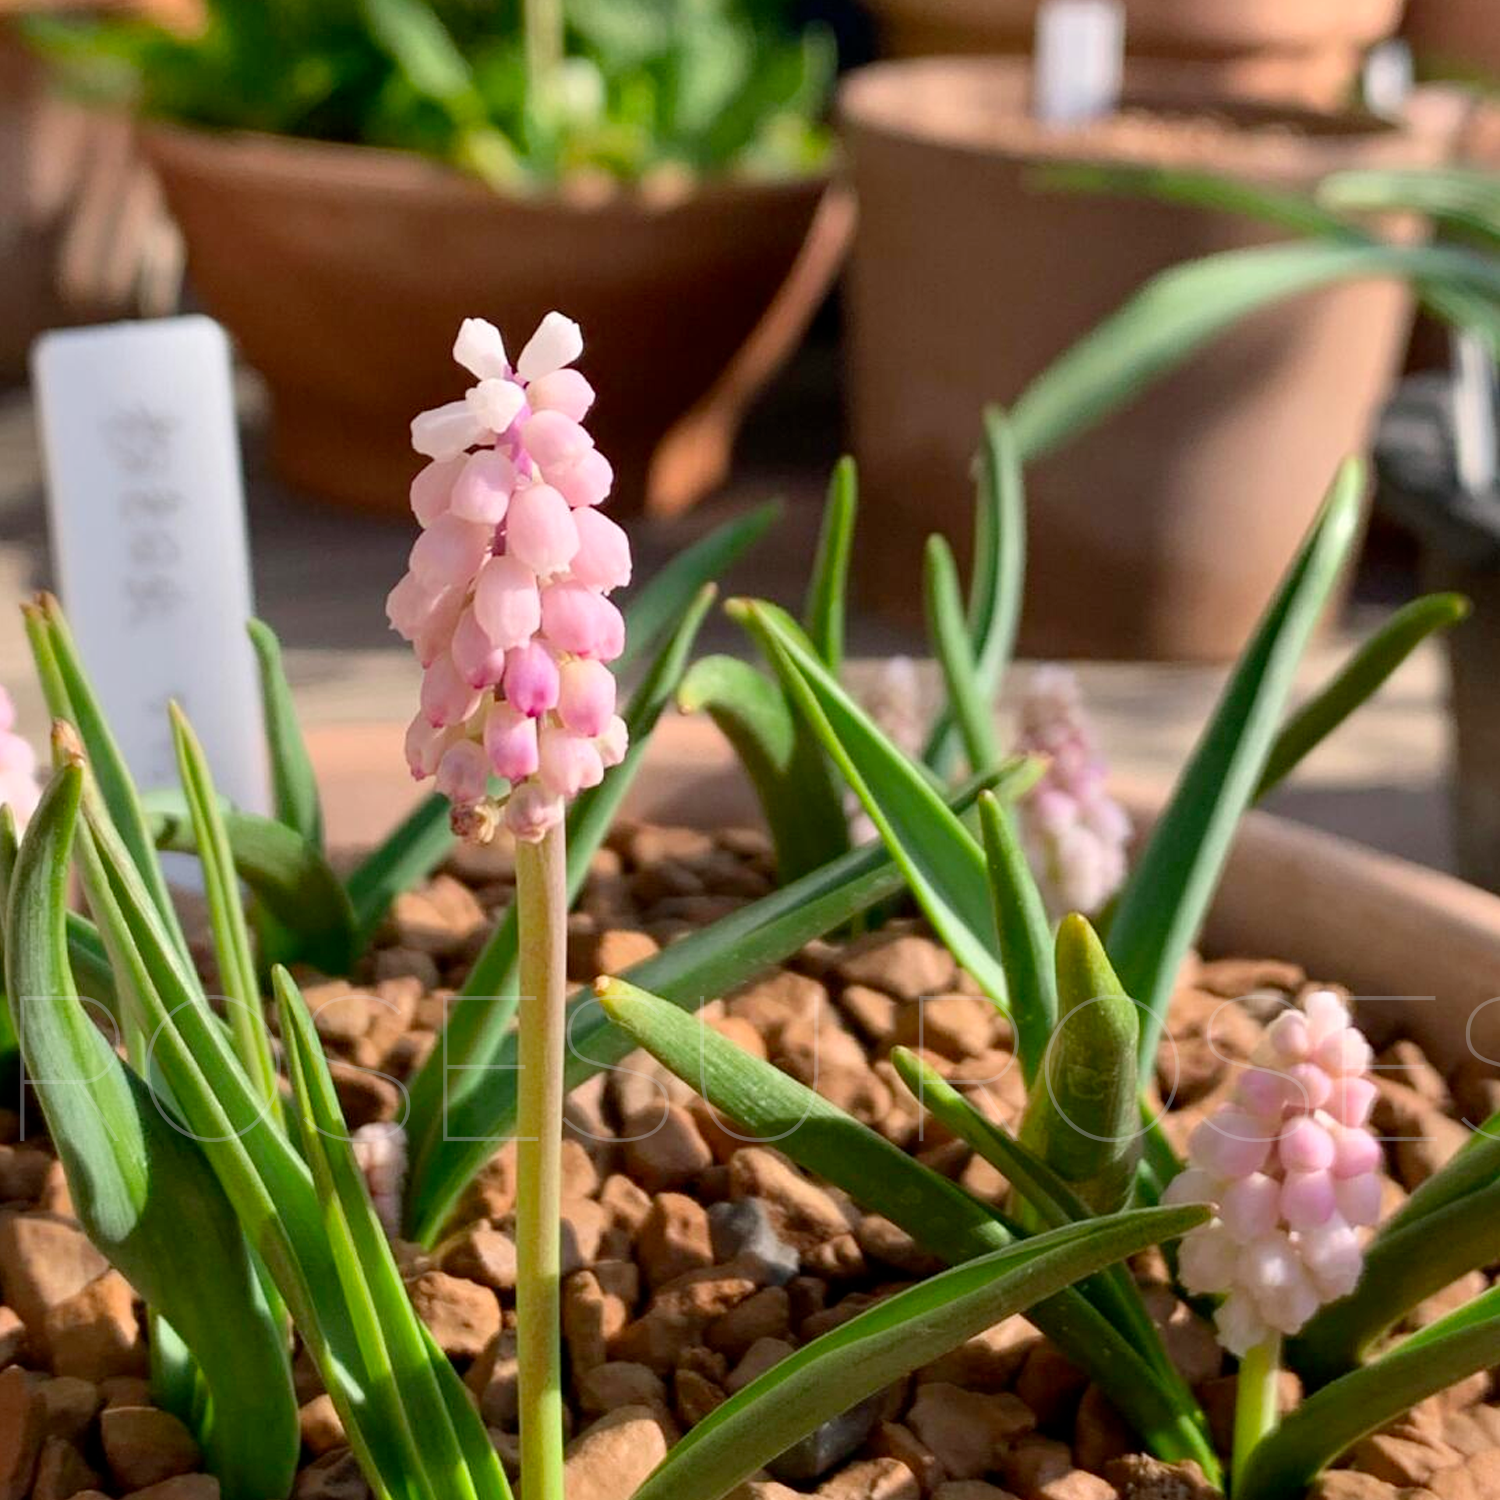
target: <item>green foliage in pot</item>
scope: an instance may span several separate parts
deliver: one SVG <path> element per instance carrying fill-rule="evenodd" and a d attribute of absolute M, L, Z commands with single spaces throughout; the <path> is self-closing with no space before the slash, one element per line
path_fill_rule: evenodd
<path fill-rule="evenodd" d="M 587 383 L 527 348 L 513 370 L 489 325 L 466 325 L 458 355 L 479 379 L 471 395 L 414 424 L 436 470 L 419 483 L 414 617 L 423 628 L 436 608 L 452 659 L 417 645 L 430 674 L 413 758 L 439 777 L 468 836 L 519 810 L 518 900 L 479 955 L 442 1041 L 411 1087 L 405 1234 L 430 1245 L 497 1143 L 541 1121 L 540 1142 L 559 1139 L 562 1093 L 643 1045 L 728 1116 L 903 1228 L 952 1267 L 811 1343 L 732 1397 L 673 1450 L 641 1495 L 714 1500 L 824 1421 L 1011 1312 L 1024 1311 L 1095 1381 L 1152 1452 L 1223 1475 L 1206 1421 L 1119 1263 L 1140 1249 L 1177 1240 L 1181 1289 L 1216 1301 L 1223 1338 L 1244 1359 L 1232 1481 L 1245 1500 L 1288 1500 L 1352 1442 L 1426 1396 L 1500 1359 L 1500 1310 L 1493 1292 L 1394 1345 L 1386 1335 L 1423 1298 L 1500 1255 L 1492 1230 L 1497 1138 L 1483 1133 L 1377 1234 L 1361 1267 L 1349 1259 L 1351 1224 L 1369 1221 L 1358 1037 L 1329 1007 L 1280 1029 L 1340 1101 L 1299 1113 L 1278 1093 L 1281 1062 L 1257 1057 L 1239 1112 L 1293 1111 L 1255 1155 L 1195 1135 L 1187 1172 L 1139 1100 L 1177 971 L 1207 910 L 1242 813 L 1380 686 L 1420 639 L 1462 617 L 1463 601 L 1439 596 L 1400 613 L 1294 715 L 1287 704 L 1298 662 L 1358 535 L 1361 471 L 1342 473 L 1131 870 L 1108 857 L 1124 840 L 1076 724 L 1043 718 L 1007 757 L 990 714 L 1010 657 L 1024 580 L 1023 455 L 1100 412 L 1235 315 L 1310 279 L 1393 270 L 1494 300 L 1500 277 L 1464 251 L 1300 245 L 1217 303 L 1155 287 L 1046 375 L 1017 415 L 990 414 L 982 439 L 975 567 L 966 592 L 941 541 L 926 557 L 927 608 L 946 693 L 930 734 L 899 747 L 839 680 L 855 474 L 838 473 L 802 623 L 763 601 L 730 602 L 766 664 L 736 690 L 727 664 L 688 666 L 716 578 L 774 519 L 762 512 L 704 539 L 637 592 L 619 631 L 598 599 L 586 617 L 608 651 L 579 637 L 582 578 L 540 558 L 579 532 L 558 485 L 583 515 L 601 495 L 581 417 Z M 262 674 L 277 809 L 258 819 L 220 801 L 189 723 L 174 713 L 181 795 L 139 797 L 54 600 L 27 608 L 27 633 L 54 719 L 54 776 L 21 842 L 0 826 L 7 1008 L 86 1229 L 151 1304 L 156 1396 L 192 1426 L 228 1494 L 284 1497 L 295 1473 L 298 1439 L 286 1325 L 315 1362 L 371 1486 L 380 1497 L 508 1497 L 507 1480 L 462 1384 L 414 1314 L 352 1149 L 317 1038 L 286 961 L 346 972 L 395 898 L 443 859 L 454 839 L 445 796 L 430 798 L 345 877 L 329 864 L 316 787 L 270 632 L 252 626 Z M 816 939 L 880 921 L 909 900 L 1013 1029 L 1029 1101 L 1018 1134 L 1004 1132 L 912 1053 L 893 1060 L 921 1106 L 1004 1174 L 1011 1199 L 985 1203 L 690 1014 Z M 559 959 L 566 912 L 673 697 L 713 711 L 744 754 L 778 836 L 782 887 L 568 1000 Z M 638 686 L 604 733 L 574 727 L 578 701 L 545 709 L 541 733 L 594 760 L 544 758 L 499 780 L 489 721 L 517 728 L 498 664 L 493 695 L 459 672 L 462 609 L 487 633 L 541 587 L 571 589 L 569 609 L 540 619 L 562 668 L 614 703 L 599 663 L 639 668 Z M 561 1493 L 557 1327 L 544 1316 L 557 1254 L 544 1159 L 520 1184 L 520 1286 L 523 1466 L 530 1500 Z M 167 891 L 157 849 L 193 849 L 202 861 L 223 1016 L 211 1006 Z M 1283 1357 L 1302 1373 L 1311 1397 L 1280 1424 L 1266 1397 Z M 879 837 L 863 843 L 831 809 L 841 783 Z M 1252 1222 L 1262 1243 L 1251 1261 L 1225 1264 L 1224 1235 Z M 1045 850 L 1063 803 L 1094 841 Z M 629 566 L 613 541 L 591 563 L 612 588 Z M 559 347 L 578 330 L 549 318 L 537 341 Z M 102 1040 L 85 1007 L 106 1011 L 121 1048 Z M 266 993 L 274 998 L 285 1080 L 267 1026 Z M 1307 1161 L 1328 1149 L 1350 1190 Z M 1283 1279 L 1301 1300 L 1251 1302 Z M 821 809 L 815 829 L 794 827 L 801 799 Z M 1240 261 L 1174 275 L 1232 277 Z"/>
<path fill-rule="evenodd" d="M 793 30 L 783 0 L 338 0 L 205 0 L 202 23 L 188 30 L 141 19 L 48 19 L 29 22 L 30 37 L 78 84 L 94 95 L 129 99 L 149 116 L 217 129 L 240 129 L 414 150 L 475 172 L 498 186 L 520 187 L 589 176 L 666 185 L 727 172 L 779 175 L 815 170 L 827 154 L 821 117 L 833 74 L 832 42 L 819 29 Z"/>

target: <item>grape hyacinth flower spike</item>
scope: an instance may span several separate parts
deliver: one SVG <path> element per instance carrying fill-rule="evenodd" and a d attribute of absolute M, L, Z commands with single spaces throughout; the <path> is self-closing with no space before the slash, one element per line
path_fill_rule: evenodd
<path fill-rule="evenodd" d="M 1236 1465 L 1276 1419 L 1275 1384 L 1281 1338 L 1298 1333 L 1322 1305 L 1350 1294 L 1359 1281 L 1363 1262 L 1361 1231 L 1378 1223 L 1382 1204 L 1381 1149 L 1368 1124 L 1377 1089 L 1368 1076 L 1373 1052 L 1339 996 L 1325 989 L 1308 995 L 1301 1010 L 1287 1010 L 1272 1023 L 1237 1084 L 1231 1101 L 1197 1127 L 1189 1142 L 1188 1167 L 1167 1188 L 1165 1203 L 1209 1203 L 1216 1217 L 1184 1237 L 1178 1263 L 1183 1284 L 1192 1292 L 1223 1296 L 1215 1315 L 1220 1342 L 1242 1360 L 1235 1445 Z"/>
<path fill-rule="evenodd" d="M 1072 912 L 1093 915 L 1102 909 L 1124 881 L 1131 827 L 1127 814 L 1106 790 L 1107 767 L 1084 711 L 1077 676 L 1067 667 L 1046 664 L 1031 671 L 1020 705 L 1017 753 L 1044 757 L 1047 771 L 1019 804 L 1019 827 L 1026 853 L 1049 914 L 1055 921 Z"/>
<path fill-rule="evenodd" d="M 626 752 L 626 727 L 615 711 L 614 678 L 606 665 L 624 649 L 624 622 L 608 595 L 631 579 L 631 547 L 623 530 L 598 510 L 614 483 L 612 469 L 583 425 L 594 391 L 574 365 L 584 347 L 577 323 L 550 312 L 512 365 L 497 327 L 479 318 L 464 321 L 453 356 L 476 380 L 463 398 L 413 420 L 413 447 L 430 461 L 411 484 L 412 509 L 422 529 L 411 551 L 409 568 L 386 602 L 390 623 L 413 647 L 423 670 L 420 709 L 407 731 L 406 758 L 416 779 L 432 778 L 452 803 L 455 832 L 473 841 L 487 841 L 502 821 L 519 841 L 536 842 L 561 821 L 567 801 L 599 780 Z M 506 793 L 490 795 L 491 776 L 509 784 Z"/>
<path fill-rule="evenodd" d="M 423 669 L 420 708 L 407 733 L 406 755 L 414 777 L 433 779 L 452 804 L 452 825 L 461 838 L 486 843 L 502 824 L 515 837 L 518 965 L 517 1252 L 517 1351 L 522 1487 L 529 1500 L 563 1500 L 563 1418 L 560 1307 L 561 1144 L 564 1094 L 567 906 L 564 819 L 566 804 L 624 758 L 627 730 L 616 710 L 614 676 L 607 665 L 624 650 L 624 621 L 608 595 L 631 580 L 631 551 L 624 532 L 598 510 L 613 485 L 612 469 L 583 425 L 595 393 L 574 365 L 584 346 L 577 323 L 553 311 L 511 364 L 498 328 L 479 318 L 463 322 L 453 356 L 475 379 L 463 398 L 418 416 L 412 423 L 413 446 L 430 461 L 411 485 L 412 509 L 422 530 L 411 551 L 408 571 L 388 596 L 389 621 L 413 647 Z"/>
<path fill-rule="evenodd" d="M 16 713 L 14 703 L 8 691 L 0 686 L 0 804 L 10 807 L 18 828 L 24 828 L 40 799 L 36 755 L 29 742 L 15 732 Z"/>

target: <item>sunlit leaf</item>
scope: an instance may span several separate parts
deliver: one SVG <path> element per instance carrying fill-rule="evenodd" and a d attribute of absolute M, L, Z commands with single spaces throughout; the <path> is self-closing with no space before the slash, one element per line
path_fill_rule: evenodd
<path fill-rule="evenodd" d="M 823 1423 L 1006 1317 L 1029 1308 L 1106 1265 L 1185 1232 L 1204 1219 L 1205 1211 L 1152 1209 L 1068 1226 L 963 1264 L 885 1300 L 783 1359 L 699 1422 L 636 1493 L 635 1500 L 715 1500 Z"/>
<path fill-rule="evenodd" d="M 190 1348 L 211 1399 L 198 1436 L 227 1500 L 264 1500 L 287 1495 L 297 1469 L 300 1447 L 297 1405 L 282 1325 L 265 1298 L 238 1219 L 199 1145 L 174 1122 L 146 1084 L 126 1067 L 77 997 L 69 970 L 65 915 L 69 889 L 68 855 L 76 829 L 82 773 L 75 765 L 58 773 L 31 823 L 10 882 L 7 923 L 7 988 L 20 1025 L 29 1073 L 66 1171 L 75 1214 L 91 1239 Z"/>
<path fill-rule="evenodd" d="M 1145 1007 L 1141 1027 L 1141 1058 L 1153 1064 L 1177 972 L 1207 912 L 1241 818 L 1259 786 L 1302 655 L 1356 543 L 1365 478 L 1362 466 L 1351 461 L 1343 467 L 1307 540 L 1240 661 L 1121 894 L 1108 934 L 1109 956 L 1127 992 Z"/>
<path fill-rule="evenodd" d="M 250 620 L 247 628 L 257 661 L 276 815 L 279 820 L 298 833 L 308 843 L 321 851 L 324 846 L 323 816 L 316 778 L 284 671 L 280 642 L 269 626 L 257 619 Z"/>

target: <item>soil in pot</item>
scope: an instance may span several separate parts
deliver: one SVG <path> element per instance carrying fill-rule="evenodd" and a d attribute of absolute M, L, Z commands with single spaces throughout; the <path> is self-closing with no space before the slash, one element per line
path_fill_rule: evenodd
<path fill-rule="evenodd" d="M 1135 199 L 1048 190 L 1036 177 L 1047 164 L 1088 161 L 1221 170 L 1254 182 L 1305 188 L 1339 166 L 1430 162 L 1445 156 L 1453 121 L 1400 131 L 1366 118 L 1204 104 L 1172 69 L 1153 71 L 1150 91 L 1129 96 L 1119 116 L 1075 132 L 1045 131 L 1029 117 L 1026 65 L 1004 59 L 944 59 L 874 66 L 846 83 L 841 108 L 862 214 L 849 280 L 851 426 L 869 507 L 881 517 L 863 574 L 881 607 L 910 609 L 909 560 L 935 526 L 965 550 L 970 527 L 971 463 L 983 405 L 1013 403 L 1031 381 L 1156 274 L 1196 257 L 1275 241 L 1273 230 L 1235 215 Z M 1025 649 L 1036 655 L 1227 659 L 1239 651 L 1344 456 L 1361 449 L 1401 354 L 1410 319 L 1410 295 L 1392 283 L 1343 285 L 1266 311 L 1232 330 L 1122 411 L 1028 469 L 1031 532 Z"/>
<path fill-rule="evenodd" d="M 1323 107 L 1342 106 L 1352 94 L 1365 49 L 1390 36 L 1400 19 L 1404 0 L 1195 0 L 1126 0 L 1127 46 L 1132 58 L 1192 60 L 1204 85 L 1226 96 L 1260 97 Z M 963 53 L 1024 54 L 1031 52 L 1040 0 L 874 0 L 888 52 L 904 57 Z M 1432 10 L 1448 1 L 1436 0 Z"/>
<path fill-rule="evenodd" d="M 683 507 L 723 478 L 742 406 L 796 344 L 838 270 L 849 233 L 849 206 L 821 178 L 775 181 L 724 179 L 656 194 L 615 188 L 513 198 L 419 157 L 368 147 L 161 126 L 147 132 L 144 142 L 186 238 L 192 283 L 270 386 L 273 457 L 280 476 L 305 491 L 342 503 L 406 514 L 408 483 L 419 465 L 406 439 L 411 415 L 451 399 L 454 373 L 448 351 L 462 319 L 483 311 L 502 319 L 507 339 L 523 341 L 547 311 L 561 307 L 588 331 L 587 373 L 599 396 L 589 426 L 616 468 L 616 508 Z"/>
<path fill-rule="evenodd" d="M 565 1328 L 570 1377 L 569 1500 L 624 1500 L 675 1439 L 771 1361 L 937 1267 L 904 1233 L 799 1172 L 774 1150 L 732 1137 L 681 1085 L 640 1056 L 575 1093 L 567 1154 Z M 85 1490 L 148 1500 L 213 1500 L 217 1492 L 187 1431 L 149 1402 L 141 1309 L 74 1226 L 61 1170 L 44 1142 L 18 1140 L 19 1117 L 5 1112 L 0 1160 L 0 1357 L 0 1476 L 15 1499 L 63 1500 Z M 1106 1400 L 1021 1318 L 1010 1319 L 819 1433 L 734 1500 L 1005 1500 L 1210 1500 L 1199 1475 L 1142 1457 Z M 884 1057 L 896 1041 L 921 1045 L 941 1072 L 983 1088 L 972 1096 L 997 1118 L 1013 1122 L 1019 1102 L 1006 1025 L 917 925 L 899 924 L 852 944 L 822 943 L 705 1012 L 710 1025 L 806 1081 L 817 1046 L 819 1091 L 980 1195 L 998 1196 L 1004 1184 L 962 1146 L 918 1121 Z M 354 985 L 305 977 L 351 1125 L 392 1117 L 400 1106 L 392 1078 L 404 1078 L 431 1047 L 446 1004 L 511 891 L 504 851 L 459 854 L 427 887 L 402 898 Z M 622 826 L 599 856 L 571 928 L 570 967 L 578 980 L 627 964 L 770 888 L 770 854 L 757 833 Z M 503 1456 L 515 1457 L 513 1169 L 502 1150 L 472 1188 L 448 1238 L 430 1254 L 401 1247 L 412 1297 L 472 1390 Z M 1464 1384 L 1358 1448 L 1318 1489 L 1324 1500 L 1395 1500 L 1402 1495 L 1491 1494 L 1500 1465 L 1500 1414 L 1486 1377 Z M 1283 962 L 1193 962 L 1175 999 L 1171 1030 L 1180 1058 L 1170 1130 L 1179 1141 L 1218 1099 L 1266 1020 L 1305 987 L 1305 975 Z M 1456 1117 L 1484 1118 L 1500 1104 L 1500 1079 L 1471 1068 L 1445 1080 L 1409 1041 L 1382 1037 L 1380 1127 L 1392 1142 L 1393 1201 L 1427 1177 L 1468 1135 Z M 1221 1429 L 1231 1413 L 1234 1385 L 1209 1326 L 1166 1291 L 1161 1261 L 1143 1256 L 1134 1267 L 1173 1353 Z M 295 1493 L 304 1500 L 361 1500 L 368 1494 L 309 1363 L 298 1359 L 305 1460 Z M 1487 1285 L 1477 1274 L 1437 1299 L 1445 1309 Z"/>

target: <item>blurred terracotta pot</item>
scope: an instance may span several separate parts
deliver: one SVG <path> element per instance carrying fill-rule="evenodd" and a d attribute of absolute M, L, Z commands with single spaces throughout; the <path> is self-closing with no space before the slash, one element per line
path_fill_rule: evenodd
<path fill-rule="evenodd" d="M 1420 69 L 1427 75 L 1480 79 L 1492 84 L 1500 82 L 1500 7 L 1492 0 L 1409 0 L 1402 33 L 1411 46 Z"/>
<path fill-rule="evenodd" d="M 853 218 L 846 198 L 822 179 L 769 182 L 723 179 L 663 200 L 621 191 L 586 201 L 565 196 L 509 197 L 415 155 L 270 136 L 152 126 L 143 138 L 186 239 L 191 279 L 207 308 L 229 328 L 247 361 L 267 379 L 273 404 L 272 457 L 284 480 L 330 500 L 379 509 L 402 510 L 415 461 L 406 434 L 413 413 L 453 398 L 459 374 L 448 351 L 463 316 L 488 315 L 518 344 L 548 309 L 560 307 L 584 324 L 588 373 L 599 394 L 590 427 L 616 467 L 621 508 L 681 509 L 723 478 L 742 406 L 798 340 L 841 264 Z"/>
<path fill-rule="evenodd" d="M 135 156 L 126 118 L 82 107 L 52 94 L 43 64 L 25 47 L 7 19 L 35 10 L 104 8 L 81 5 L 0 3 L 0 252 L 6 273 L 0 279 L 0 381 L 22 376 L 31 340 L 48 328 L 71 322 L 108 320 L 160 302 L 170 295 L 179 261 L 174 233 L 163 212 L 153 180 Z"/>
<path fill-rule="evenodd" d="M 1132 57 L 1190 59 L 1198 63 L 1203 87 L 1227 94 L 1277 98 L 1326 107 L 1343 102 L 1357 78 L 1364 50 L 1394 33 L 1406 0 L 1126 0 L 1128 46 Z M 889 50 L 899 57 L 961 53 L 1030 53 L 1039 0 L 872 0 Z"/>
<path fill-rule="evenodd" d="M 1045 191 L 1030 179 L 1041 164 L 1077 159 L 1213 167 L 1262 182 L 1305 186 L 1335 167 L 1432 160 L 1444 154 L 1451 129 L 1408 134 L 1361 119 L 1218 107 L 1211 113 L 1142 107 L 1080 132 L 1047 132 L 1027 118 L 1025 64 L 998 58 L 879 64 L 847 82 L 841 108 L 862 215 L 849 281 L 852 426 L 868 507 L 879 515 L 862 582 L 894 609 L 909 607 L 911 563 L 926 532 L 941 528 L 965 548 L 972 506 L 970 467 L 984 404 L 1011 404 L 1035 377 L 1156 274 L 1193 257 L 1272 241 L 1274 232 L 1241 217 L 1142 200 Z M 1355 283 L 1272 308 L 1234 329 L 1134 403 L 1029 471 L 1031 529 L 1025 646 L 1036 654 L 1226 659 L 1239 651 L 1344 455 L 1360 450 L 1403 348 L 1412 309 L 1407 290 L 1391 283 Z"/>

